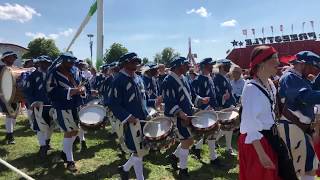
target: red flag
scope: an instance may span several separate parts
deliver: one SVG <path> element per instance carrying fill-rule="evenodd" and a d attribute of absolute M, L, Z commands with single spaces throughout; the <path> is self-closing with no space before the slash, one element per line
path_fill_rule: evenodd
<path fill-rule="evenodd" d="M 280 25 L 280 31 L 283 32 L 283 25 Z"/>
<path fill-rule="evenodd" d="M 255 29 L 252 29 L 252 33 L 255 37 Z"/>
<path fill-rule="evenodd" d="M 243 29 L 245 30 L 242 30 L 243 35 L 247 36 L 247 29 Z"/>

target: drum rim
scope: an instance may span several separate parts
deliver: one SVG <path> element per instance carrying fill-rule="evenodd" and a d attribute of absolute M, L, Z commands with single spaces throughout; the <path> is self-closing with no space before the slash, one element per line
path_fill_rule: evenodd
<path fill-rule="evenodd" d="M 108 115 L 106 114 L 107 112 L 104 106 L 97 104 L 91 104 L 89 105 L 83 106 L 79 111 L 79 121 L 82 125 L 83 124 L 90 126 L 95 126 L 100 124 L 104 122 L 106 118 L 104 118 Z M 105 114 L 103 115 L 105 115 L 103 119 L 101 120 L 103 121 L 101 121 L 96 124 L 89 124 L 82 121 L 81 120 L 80 116 L 81 112 L 85 109 L 88 109 L 89 107 L 93 107 L 91 106 L 95 107 L 99 107 L 99 108 L 104 110 Z"/>
<path fill-rule="evenodd" d="M 235 110 L 232 110 L 228 111 L 221 111 L 217 113 L 218 119 L 220 122 L 220 123 L 223 122 L 230 123 L 235 120 L 239 117 L 239 112 Z M 222 113 L 232 113 L 235 112 L 237 114 L 234 118 L 226 120 L 223 120 L 219 119 L 219 114 Z"/>
<path fill-rule="evenodd" d="M 173 130 L 173 123 L 171 119 L 167 117 L 163 116 L 159 116 L 161 117 L 157 117 L 150 120 L 151 121 L 153 120 L 163 118 L 161 119 L 166 119 L 170 122 L 170 126 L 169 130 L 162 135 L 158 137 L 152 137 L 145 135 L 145 132 L 146 124 L 150 122 L 148 122 L 146 123 L 143 128 L 143 134 L 145 139 L 155 141 L 161 140 L 168 136 Z"/>
<path fill-rule="evenodd" d="M 216 121 L 214 124 L 208 127 L 202 128 L 195 126 L 194 125 L 192 119 L 191 121 L 191 125 L 195 130 L 200 131 L 208 131 L 214 128 L 218 125 L 218 115 L 215 111 L 209 110 L 201 110 L 193 115 L 197 116 L 195 115 L 203 113 L 208 112 L 215 114 L 217 120 Z"/>

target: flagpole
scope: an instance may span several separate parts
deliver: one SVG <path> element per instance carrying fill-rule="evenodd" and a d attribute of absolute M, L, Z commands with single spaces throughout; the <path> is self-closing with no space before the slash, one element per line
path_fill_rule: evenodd
<path fill-rule="evenodd" d="M 103 10 L 103 0 L 97 0 L 97 43 L 97 56 L 96 60 L 102 60 L 103 58 L 103 47 L 104 37 L 103 33 L 104 27 Z"/>

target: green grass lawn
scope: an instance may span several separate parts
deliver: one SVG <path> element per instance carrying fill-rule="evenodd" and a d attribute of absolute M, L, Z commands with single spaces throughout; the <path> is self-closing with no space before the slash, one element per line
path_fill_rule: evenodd
<path fill-rule="evenodd" d="M 126 160 L 119 157 L 121 154 L 115 141 L 109 132 L 109 128 L 95 132 L 88 132 L 86 135 L 88 148 L 86 152 L 79 152 L 79 149 L 73 154 L 79 171 L 73 174 L 65 170 L 62 162 L 59 157 L 62 146 L 61 142 L 63 134 L 59 132 L 55 132 L 52 139 L 52 147 L 55 149 L 49 152 L 47 159 L 40 159 L 37 153 L 39 148 L 36 135 L 29 127 L 28 121 L 23 116 L 19 116 L 15 130 L 16 145 L 5 145 L 4 139 L 5 133 L 4 120 L 0 118 L 0 157 L 19 169 L 36 179 L 46 179 L 50 180 L 57 179 L 81 179 L 85 180 L 92 179 L 119 179 L 119 175 L 117 172 L 117 166 L 122 165 Z M 202 160 L 201 162 L 189 156 L 188 164 L 191 179 L 203 180 L 212 179 L 237 179 L 238 175 L 238 165 L 237 158 L 226 158 L 225 150 L 222 148 L 218 148 L 218 153 L 222 158 L 223 162 L 232 166 L 229 170 L 225 171 L 213 168 L 209 166 L 210 159 L 207 145 L 205 145 L 202 154 Z M 176 179 L 177 173 L 172 170 L 165 158 L 174 148 L 162 154 L 150 155 L 144 158 L 144 175 L 146 179 Z M 19 179 L 19 176 L 4 166 L 0 164 L 0 179 Z M 130 177 L 135 178 L 134 172 L 132 167 Z M 220 143 L 223 148 L 224 146 L 224 138 L 221 138 Z M 234 137 L 233 145 L 236 149 L 236 141 Z"/>

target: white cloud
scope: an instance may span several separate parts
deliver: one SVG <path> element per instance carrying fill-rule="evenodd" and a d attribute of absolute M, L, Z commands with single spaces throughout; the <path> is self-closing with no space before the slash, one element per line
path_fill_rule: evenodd
<path fill-rule="evenodd" d="M 192 42 L 197 44 L 200 43 L 200 39 L 193 39 Z"/>
<path fill-rule="evenodd" d="M 22 23 L 29 21 L 33 18 L 34 15 L 39 16 L 41 16 L 41 14 L 37 12 L 36 11 L 36 10 L 28 6 L 22 6 L 18 4 L 13 4 L 5 3 L 4 5 L 0 5 L 0 20 L 13 20 L 18 21 Z"/>
<path fill-rule="evenodd" d="M 219 41 L 215 39 L 214 39 L 208 39 L 204 41 L 207 43 L 215 43 Z"/>
<path fill-rule="evenodd" d="M 33 39 L 38 38 L 56 39 L 57 39 L 62 36 L 66 37 L 70 36 L 73 32 L 73 29 L 71 28 L 66 29 L 68 30 L 61 31 L 57 33 L 52 33 L 47 35 L 43 33 L 39 32 L 34 33 L 30 32 L 26 32 L 25 35 L 29 37 L 32 37 Z"/>
<path fill-rule="evenodd" d="M 39 32 L 35 33 L 30 32 L 26 32 L 25 35 L 29 37 L 31 37 L 35 39 L 36 38 L 47 38 L 47 36 L 43 33 Z"/>
<path fill-rule="evenodd" d="M 230 20 L 229 20 L 221 23 L 220 26 L 223 27 L 235 27 L 237 25 L 237 21 L 234 19 Z"/>
<path fill-rule="evenodd" d="M 200 16 L 205 18 L 211 16 L 211 13 L 208 13 L 207 9 L 203 7 L 198 8 L 200 9 L 194 9 L 194 8 L 190 10 L 189 10 L 185 13 L 190 14 L 194 13 L 199 15 L 200 15 Z"/>

